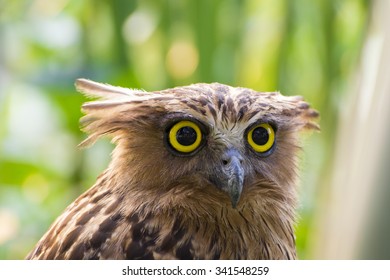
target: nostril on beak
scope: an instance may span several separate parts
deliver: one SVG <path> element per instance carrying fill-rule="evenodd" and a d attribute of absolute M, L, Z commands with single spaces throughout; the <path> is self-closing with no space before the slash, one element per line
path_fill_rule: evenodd
<path fill-rule="evenodd" d="M 223 157 L 221 161 L 224 166 L 228 165 L 232 163 L 232 161 L 236 161 L 237 160 L 241 165 L 243 162 L 243 158 L 240 156 L 226 156 L 228 157 Z"/>

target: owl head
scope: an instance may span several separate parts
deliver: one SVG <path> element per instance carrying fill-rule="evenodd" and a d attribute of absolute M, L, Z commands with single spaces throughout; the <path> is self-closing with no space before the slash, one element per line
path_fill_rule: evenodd
<path fill-rule="evenodd" d="M 82 107 L 85 115 L 80 122 L 89 136 L 81 145 L 86 146 L 92 144 L 100 137 L 106 135 L 110 136 L 116 145 L 109 169 L 118 176 L 117 182 L 121 192 L 144 190 L 151 190 L 163 196 L 167 193 L 189 199 L 199 203 L 206 200 L 234 208 L 244 207 L 246 202 L 254 198 L 266 200 L 277 197 L 281 200 L 292 196 L 297 170 L 296 159 L 299 148 L 298 134 L 303 129 L 315 130 L 320 129 L 315 121 L 319 114 L 298 96 L 284 96 L 277 92 L 258 92 L 247 88 L 233 87 L 217 83 L 207 84 L 196 84 L 159 91 L 149 92 L 118 87 L 98 83 L 79 78 L 76 83 L 77 90 L 100 100 L 86 103 Z"/>

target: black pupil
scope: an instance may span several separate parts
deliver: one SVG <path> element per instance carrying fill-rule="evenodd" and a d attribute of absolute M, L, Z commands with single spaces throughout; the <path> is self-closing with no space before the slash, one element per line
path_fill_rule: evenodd
<path fill-rule="evenodd" d="M 191 127 L 187 126 L 181 128 L 177 131 L 176 138 L 178 142 L 179 143 L 184 146 L 189 146 L 195 143 L 195 142 L 197 138 L 197 134 L 195 130 Z"/>
<path fill-rule="evenodd" d="M 252 140 L 253 140 L 255 144 L 260 145 L 264 145 L 268 142 L 269 138 L 269 134 L 267 129 L 263 127 L 258 127 L 254 129 L 252 136 Z"/>

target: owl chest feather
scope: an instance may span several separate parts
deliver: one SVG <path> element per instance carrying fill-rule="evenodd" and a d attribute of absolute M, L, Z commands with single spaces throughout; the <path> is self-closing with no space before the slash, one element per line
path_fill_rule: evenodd
<path fill-rule="evenodd" d="M 133 223 L 130 229 L 122 240 L 123 257 L 127 259 L 291 259 L 295 258 L 295 250 L 294 246 L 288 238 L 284 239 L 279 236 L 271 236 L 275 233 L 265 233 L 266 229 L 258 228 L 262 225 L 248 225 L 245 219 L 235 224 L 231 221 L 227 220 L 204 220 L 200 218 L 195 220 L 186 220 L 178 215 L 174 217 L 152 217 L 148 216 L 143 220 L 139 220 L 134 216 L 132 217 Z"/>
<path fill-rule="evenodd" d="M 296 259 L 294 234 L 290 223 L 285 224 L 276 218 L 272 221 L 270 216 L 261 216 L 248 205 L 246 209 L 237 210 L 223 206 L 211 208 L 219 211 L 204 212 L 200 210 L 177 207 L 171 208 L 167 211 L 147 212 L 138 212 L 128 215 L 127 230 L 123 230 L 124 234 L 120 246 L 123 251 L 123 258 L 130 259 L 261 259 Z"/>
<path fill-rule="evenodd" d="M 28 258 L 57 259 L 292 259 L 296 258 L 292 221 L 284 218 L 284 214 L 277 215 L 278 210 L 269 208 L 267 212 L 261 209 L 268 207 L 253 203 L 249 200 L 235 209 L 231 207 L 227 198 L 207 194 L 203 197 L 199 193 L 175 191 L 175 194 L 165 192 L 165 196 L 157 193 L 134 192 L 126 202 L 125 196 L 97 186 L 104 184 L 104 177 L 96 187 L 91 189 L 74 202 L 55 222 Z"/>

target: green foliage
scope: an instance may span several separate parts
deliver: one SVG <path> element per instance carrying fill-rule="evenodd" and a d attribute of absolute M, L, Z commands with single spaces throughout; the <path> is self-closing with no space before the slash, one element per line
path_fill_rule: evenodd
<path fill-rule="evenodd" d="M 80 151 L 76 146 L 85 136 L 79 131 L 80 105 L 86 100 L 74 90 L 73 83 L 76 78 L 83 77 L 120 86 L 155 90 L 197 82 L 218 82 L 253 88 L 260 91 L 279 90 L 286 95 L 302 95 L 323 115 L 321 123 L 323 133 L 308 141 L 308 151 L 304 157 L 304 173 L 301 189 L 302 196 L 301 221 L 297 228 L 297 244 L 301 258 L 311 258 L 309 239 L 313 215 L 327 179 L 320 179 L 331 157 L 332 146 L 339 108 L 338 104 L 356 67 L 367 21 L 368 5 L 364 0 L 275 1 L 239 0 L 159 1 L 83 1 L 69 0 L 51 1 L 47 0 L 19 1 L 0 2 L 0 255 L 0 259 L 18 259 L 23 258 L 57 215 L 61 213 L 68 203 L 90 186 L 109 160 L 110 146 L 104 141 L 87 151 Z"/>

